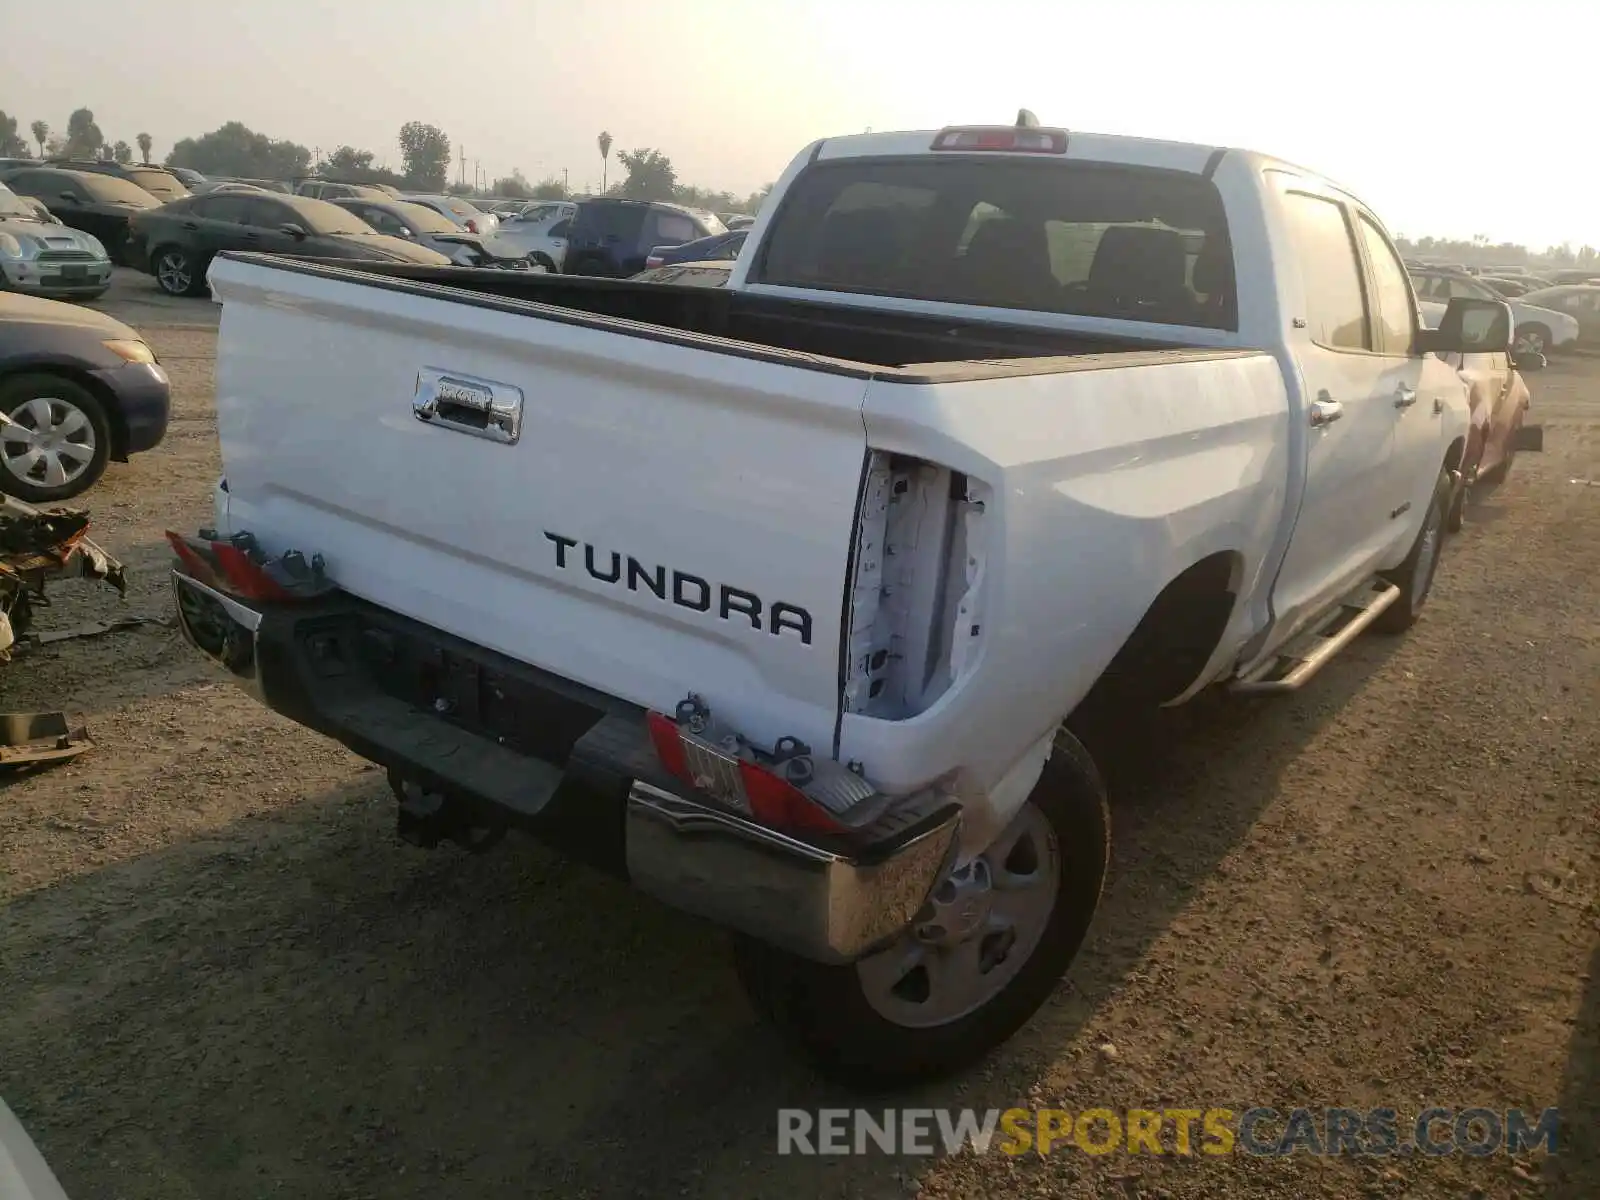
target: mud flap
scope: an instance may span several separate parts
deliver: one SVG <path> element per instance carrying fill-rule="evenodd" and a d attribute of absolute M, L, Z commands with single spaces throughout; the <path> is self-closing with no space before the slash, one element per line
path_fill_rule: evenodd
<path fill-rule="evenodd" d="M 1524 425 L 1518 428 L 1513 438 L 1513 449 L 1519 452 L 1543 452 L 1543 425 Z"/>

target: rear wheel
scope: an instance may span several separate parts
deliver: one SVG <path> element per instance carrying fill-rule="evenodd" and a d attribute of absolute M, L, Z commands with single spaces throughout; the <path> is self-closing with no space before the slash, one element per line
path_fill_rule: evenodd
<path fill-rule="evenodd" d="M 944 1076 L 982 1057 L 1013 1035 L 1048 998 L 1080 948 L 1098 903 L 1109 858 L 1109 817 L 1102 778 L 1081 743 L 1064 731 L 1057 735 L 1055 750 L 1026 804 L 988 850 L 940 880 L 910 927 L 894 944 L 850 966 L 824 966 L 743 937 L 736 942 L 736 968 L 754 1006 L 828 1075 L 858 1088 L 892 1087 Z"/>
<path fill-rule="evenodd" d="M 1377 617 L 1372 626 L 1375 631 L 1387 634 L 1399 634 L 1411 628 L 1416 622 L 1431 592 L 1443 543 L 1454 483 L 1449 471 L 1441 471 L 1417 537 L 1405 562 L 1384 576 L 1401 589 L 1401 596 Z"/>
<path fill-rule="evenodd" d="M 1513 353 L 1548 354 L 1553 340 L 1549 329 L 1542 324 L 1534 322 L 1522 325 L 1515 330 Z"/>
<path fill-rule="evenodd" d="M 175 296 L 198 296 L 206 290 L 206 284 L 202 267 L 189 252 L 173 245 L 157 249 L 152 256 L 152 266 L 158 285 L 167 294 Z"/>

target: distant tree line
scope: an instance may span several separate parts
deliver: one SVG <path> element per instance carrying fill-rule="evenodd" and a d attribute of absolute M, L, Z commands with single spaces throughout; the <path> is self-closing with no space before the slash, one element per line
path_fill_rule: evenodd
<path fill-rule="evenodd" d="M 1521 244 L 1510 242 L 1492 243 L 1486 235 L 1479 235 L 1470 239 L 1446 239 L 1427 237 L 1413 240 L 1402 237 L 1396 239 L 1397 247 L 1404 256 L 1455 263 L 1472 267 L 1506 266 L 1539 267 L 1586 266 L 1600 262 L 1600 253 L 1594 246 L 1584 245 L 1575 249 L 1570 243 L 1549 247 L 1542 252 L 1536 252 Z"/>
<path fill-rule="evenodd" d="M 128 164 L 134 160 L 134 150 L 126 140 L 107 141 L 90 109 L 80 108 L 70 114 L 65 131 L 57 134 L 44 120 L 33 120 L 29 127 L 31 142 L 21 136 L 18 119 L 0 111 L 0 157 L 23 157 L 36 153 L 40 157 L 102 158 Z M 145 162 L 149 162 L 150 134 L 141 132 L 135 138 Z"/>
<path fill-rule="evenodd" d="M 164 159 L 166 165 L 192 169 L 208 175 L 291 180 L 317 172 L 343 182 L 384 184 L 415 191 L 473 193 L 473 188 L 450 184 L 451 142 L 440 128 L 417 120 L 405 123 L 398 134 L 402 170 L 392 170 L 371 151 L 344 144 L 319 157 L 311 149 L 288 140 L 273 139 L 233 120 L 210 132 L 178 140 Z M 743 197 L 679 182 L 671 159 L 659 149 L 645 147 L 616 153 L 624 177 L 613 183 L 607 178 L 613 137 L 603 132 L 596 140 L 602 156 L 602 189 L 605 194 L 637 199 L 672 201 L 711 211 L 756 213 L 772 185 Z M 31 143 L 22 136 L 16 119 L 0 111 L 0 157 L 23 157 L 35 151 L 41 157 L 103 158 L 129 164 L 134 161 L 136 144 L 140 162 L 149 163 L 154 142 L 149 132 L 138 132 L 132 145 L 124 140 L 107 141 L 91 110 L 82 107 L 70 114 L 65 130 L 57 134 L 47 122 L 35 119 L 30 125 Z M 493 182 L 488 194 L 505 198 L 564 199 L 571 194 L 563 180 L 551 176 L 532 183 L 517 169 Z"/>

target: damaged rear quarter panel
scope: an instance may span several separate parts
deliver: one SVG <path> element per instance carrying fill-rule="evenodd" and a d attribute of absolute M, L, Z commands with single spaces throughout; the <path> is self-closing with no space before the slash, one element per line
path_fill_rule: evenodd
<path fill-rule="evenodd" d="M 913 386 L 878 380 L 869 391 L 865 411 L 870 446 L 945 464 L 988 486 L 993 499 L 984 517 L 985 628 L 964 676 L 929 709 L 901 722 L 845 714 L 841 728 L 841 758 L 863 761 L 871 777 L 887 790 L 907 791 L 954 771 L 967 781 L 964 794 L 985 793 L 1005 779 L 1006 806 L 1019 805 L 1029 789 L 1006 777 L 1021 763 L 1036 777 L 1043 758 L 1033 752 L 1082 699 L 1164 586 L 1194 562 L 1222 550 L 1242 556 L 1240 596 L 1251 597 L 1286 503 L 1289 461 L 1287 396 L 1276 361 L 1265 355 L 1188 355 L 1182 351 L 1131 365 Z M 1224 642 L 1244 640 L 1252 620 L 1247 603 L 1237 603 Z"/>

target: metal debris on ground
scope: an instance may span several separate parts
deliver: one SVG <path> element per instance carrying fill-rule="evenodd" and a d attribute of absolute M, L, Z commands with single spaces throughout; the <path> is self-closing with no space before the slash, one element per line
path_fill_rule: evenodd
<path fill-rule="evenodd" d="M 69 726 L 64 713 L 58 711 L 41 713 L 0 714 L 0 770 L 53 763 L 74 758 L 94 746 L 84 725 L 74 729 Z"/>
<path fill-rule="evenodd" d="M 107 583 L 123 595 L 127 594 L 123 566 L 86 536 L 90 516 L 85 510 L 68 508 L 41 510 L 7 496 L 0 496 L 0 663 L 8 660 L 12 646 L 26 633 L 36 607 L 47 603 L 44 593 L 44 580 L 75 570 L 82 577 Z"/>
<path fill-rule="evenodd" d="M 64 629 L 30 633 L 22 640 L 43 645 L 70 640 L 96 637 L 104 634 L 142 627 L 151 624 L 165 624 L 157 618 L 142 616 L 132 616 L 106 621 L 91 622 Z"/>

